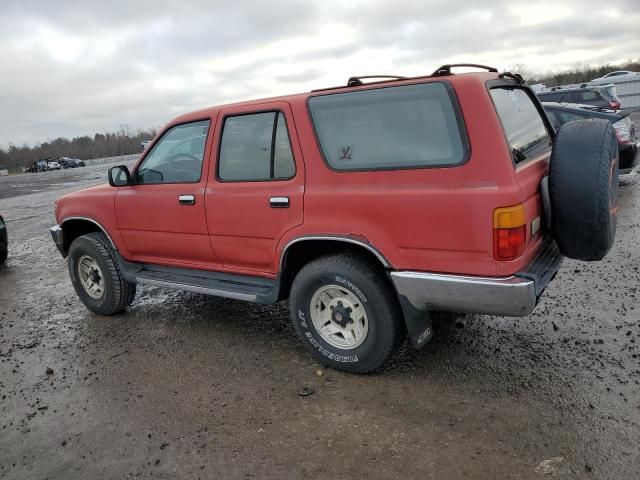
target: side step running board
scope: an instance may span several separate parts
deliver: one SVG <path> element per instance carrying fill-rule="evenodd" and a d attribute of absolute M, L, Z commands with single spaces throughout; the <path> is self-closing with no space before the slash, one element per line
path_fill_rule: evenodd
<path fill-rule="evenodd" d="M 140 269 L 133 274 L 136 283 L 181 290 L 233 299 L 267 304 L 274 303 L 278 300 L 278 281 L 261 277 L 247 276 L 197 270 L 189 270 L 148 265 L 140 265 Z"/>
<path fill-rule="evenodd" d="M 241 291 L 225 290 L 211 285 L 195 284 L 192 282 L 188 283 L 184 281 L 176 279 L 173 280 L 158 278 L 154 275 L 144 274 L 136 276 L 137 283 L 166 288 L 169 288 L 217 296 L 239 300 L 255 302 L 257 298 L 257 294 L 240 292 Z"/>

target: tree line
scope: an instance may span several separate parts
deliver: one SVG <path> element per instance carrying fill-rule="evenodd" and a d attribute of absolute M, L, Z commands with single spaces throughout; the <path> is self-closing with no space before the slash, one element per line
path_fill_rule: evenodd
<path fill-rule="evenodd" d="M 118 131 L 111 133 L 95 133 L 93 137 L 86 135 L 70 139 L 61 137 L 33 146 L 26 145 L 18 146 L 11 144 L 6 148 L 0 147 L 0 169 L 7 168 L 12 171 L 19 171 L 24 167 L 31 166 L 33 162 L 41 158 L 63 157 L 78 158 L 83 160 L 123 155 L 141 152 L 141 141 L 152 139 L 157 134 L 157 129 L 135 130 L 124 124 Z"/>

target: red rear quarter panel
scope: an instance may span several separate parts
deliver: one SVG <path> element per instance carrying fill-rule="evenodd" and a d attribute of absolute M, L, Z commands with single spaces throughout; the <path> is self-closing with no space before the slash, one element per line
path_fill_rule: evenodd
<path fill-rule="evenodd" d="M 534 253 L 536 246 L 532 246 L 524 256 L 514 261 L 498 262 L 493 259 L 493 209 L 502 206 L 511 206 L 524 201 L 523 192 L 518 182 L 502 127 L 496 115 L 492 102 L 485 85 L 486 80 L 496 78 L 495 74 L 476 75 L 435 78 L 427 81 L 448 81 L 454 86 L 471 147 L 468 163 L 458 167 L 356 172 L 336 172 L 327 167 L 321 155 L 310 120 L 306 102 L 296 99 L 292 104 L 307 171 L 304 224 L 286 234 L 280 244 L 280 251 L 294 238 L 307 235 L 330 234 L 364 238 L 384 255 L 394 269 L 492 276 L 507 276 L 523 268 Z M 532 204 L 526 207 L 532 211 L 538 208 Z"/>

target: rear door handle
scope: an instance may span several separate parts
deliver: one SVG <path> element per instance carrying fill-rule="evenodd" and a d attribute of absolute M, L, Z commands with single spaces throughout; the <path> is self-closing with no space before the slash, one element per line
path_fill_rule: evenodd
<path fill-rule="evenodd" d="M 271 197 L 270 200 L 270 204 L 271 208 L 288 208 L 289 206 L 289 197 Z"/>
<path fill-rule="evenodd" d="M 195 196 L 193 195 L 180 195 L 178 198 L 180 206 L 181 205 L 194 205 L 195 203 Z"/>

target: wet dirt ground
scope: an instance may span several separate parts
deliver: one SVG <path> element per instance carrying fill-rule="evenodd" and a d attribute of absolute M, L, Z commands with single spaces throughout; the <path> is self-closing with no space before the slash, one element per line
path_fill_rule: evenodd
<path fill-rule="evenodd" d="M 127 312 L 107 319 L 92 314 L 81 305 L 69 281 L 66 266 L 49 237 L 48 229 L 53 223 L 53 200 L 61 194 L 104 181 L 109 163 L 76 170 L 0 178 L 0 213 L 8 221 L 10 252 L 7 264 L 0 268 L 0 478 L 21 479 L 155 478 L 282 479 L 432 478 L 436 479 L 557 478 L 602 479 L 640 478 L 640 247 L 640 175 L 629 175 L 620 182 L 620 213 L 616 245 L 604 262 L 586 263 L 567 260 L 533 315 L 520 319 L 484 316 L 464 316 L 464 326 L 449 315 L 435 316 L 435 338 L 425 349 L 416 352 L 406 345 L 381 373 L 362 377 L 323 369 L 308 356 L 290 324 L 287 305 L 266 306 L 142 286 Z M 313 387 L 313 395 L 298 395 L 302 386 Z"/>

